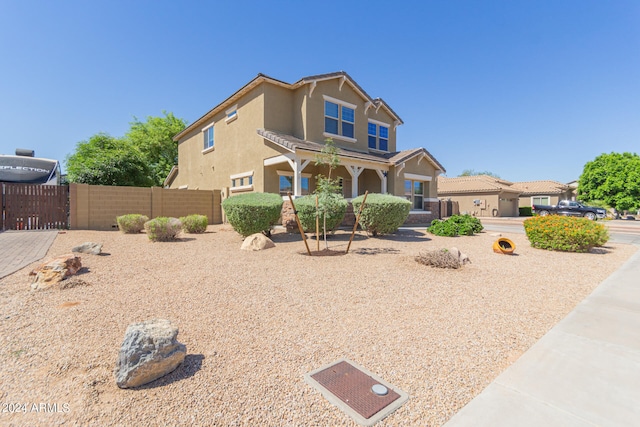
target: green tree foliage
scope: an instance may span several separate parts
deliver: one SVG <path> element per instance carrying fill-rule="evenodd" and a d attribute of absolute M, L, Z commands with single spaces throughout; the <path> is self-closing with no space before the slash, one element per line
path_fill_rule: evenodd
<path fill-rule="evenodd" d="M 458 176 L 462 177 L 465 176 L 486 175 L 496 178 L 500 179 L 500 176 L 492 172 L 488 171 L 476 171 L 472 169 L 466 169 Z"/>
<path fill-rule="evenodd" d="M 141 152 L 127 140 L 115 138 L 105 133 L 100 133 L 90 137 L 88 141 L 82 141 L 77 144 L 75 153 L 67 156 L 65 161 L 69 182 L 97 185 L 145 186 L 151 186 L 153 182 L 150 178 L 150 170 Z"/>
<path fill-rule="evenodd" d="M 153 185 L 162 186 L 172 167 L 178 163 L 178 152 L 177 143 L 172 140 L 174 136 L 186 128 L 186 122 L 182 119 L 176 117 L 170 112 L 163 111 L 164 117 L 158 117 L 148 116 L 146 121 L 142 122 L 135 117 L 133 122 L 130 123 L 130 130 L 124 137 L 138 148 L 147 162 L 151 171 L 151 178 L 153 181 Z"/>
<path fill-rule="evenodd" d="M 320 154 L 316 156 L 316 165 L 322 165 L 328 168 L 327 176 L 320 174 L 316 176 L 317 181 L 315 194 L 318 194 L 318 205 L 317 214 L 323 216 L 323 231 L 325 246 L 328 249 L 326 234 L 327 234 L 327 217 L 332 215 L 332 213 L 339 209 L 340 200 L 344 198 L 340 193 L 339 180 L 332 178 L 332 173 L 340 164 L 340 160 L 337 147 L 331 138 L 327 138 L 324 146 Z"/>
<path fill-rule="evenodd" d="M 579 179 L 578 192 L 579 199 L 588 202 L 596 200 L 600 200 L 619 211 L 640 209 L 640 156 L 635 153 L 603 153 L 593 160 L 585 164 L 582 174 Z"/>

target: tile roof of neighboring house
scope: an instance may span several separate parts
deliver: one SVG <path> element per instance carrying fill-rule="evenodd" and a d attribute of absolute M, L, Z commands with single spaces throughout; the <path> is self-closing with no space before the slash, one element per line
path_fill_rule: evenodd
<path fill-rule="evenodd" d="M 476 175 L 474 176 L 468 176 L 452 178 L 442 177 L 438 178 L 437 188 L 438 194 L 471 193 L 497 192 L 504 191 L 514 193 L 521 193 L 519 189 L 512 188 L 512 183 L 508 181 L 486 175 Z"/>
<path fill-rule="evenodd" d="M 229 106 L 234 104 L 240 98 L 263 82 L 267 82 L 290 89 L 296 89 L 304 85 L 313 83 L 319 81 L 337 78 L 343 78 L 364 98 L 377 108 L 381 106 L 385 108 L 391 116 L 401 124 L 404 123 L 394 110 L 383 100 L 379 98 L 374 99 L 368 95 L 366 91 L 359 86 L 356 81 L 344 71 L 322 74 L 304 77 L 296 82 L 292 84 L 273 78 L 264 74 L 260 73 L 254 78 L 226 99 L 203 115 L 182 131 L 173 137 L 173 141 L 177 141 L 190 132 L 200 127 L 205 122 L 209 120 L 215 115 L 224 110 Z"/>
<path fill-rule="evenodd" d="M 521 190 L 521 195 L 525 196 L 541 194 L 558 194 L 563 193 L 571 189 L 568 185 L 556 181 L 548 180 L 517 182 L 513 183 L 513 187 Z"/>
<path fill-rule="evenodd" d="M 368 161 L 395 166 L 419 155 L 423 155 L 437 167 L 444 171 L 444 169 L 430 154 L 426 149 L 422 148 L 389 153 L 367 153 L 345 149 L 346 148 L 337 147 L 339 155 L 342 157 Z M 293 136 L 270 130 L 258 129 L 256 133 L 266 139 L 292 152 L 296 152 L 298 149 L 320 153 L 325 144 L 303 140 Z"/>

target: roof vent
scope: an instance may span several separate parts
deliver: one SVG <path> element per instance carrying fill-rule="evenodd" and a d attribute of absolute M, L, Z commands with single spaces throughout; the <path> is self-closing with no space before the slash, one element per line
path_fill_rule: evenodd
<path fill-rule="evenodd" d="M 17 148 L 15 151 L 16 156 L 34 157 L 34 150 L 24 149 Z"/>

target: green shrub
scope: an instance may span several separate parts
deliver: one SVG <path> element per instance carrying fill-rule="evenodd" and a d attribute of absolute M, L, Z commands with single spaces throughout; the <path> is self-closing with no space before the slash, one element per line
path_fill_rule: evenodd
<path fill-rule="evenodd" d="M 316 195 L 308 195 L 294 200 L 299 219 L 305 232 L 315 232 L 316 228 Z M 326 224 L 327 232 L 331 232 L 337 228 L 343 220 L 347 209 L 348 203 L 341 195 L 336 195 L 326 218 Z M 324 233 L 324 227 L 323 215 L 320 211 L 319 218 L 319 223 L 320 233 Z"/>
<path fill-rule="evenodd" d="M 427 231 L 435 235 L 449 237 L 454 237 L 460 235 L 472 235 L 483 230 L 483 227 L 479 219 L 467 214 L 462 215 L 454 215 L 444 221 L 436 220 L 432 221 L 431 226 L 427 228 Z"/>
<path fill-rule="evenodd" d="M 441 268 L 459 269 L 462 266 L 457 256 L 446 249 L 440 249 L 442 250 L 425 251 L 420 253 L 415 259 L 418 263 L 425 265 Z"/>
<path fill-rule="evenodd" d="M 240 234 L 244 237 L 257 233 L 262 232 L 268 235 L 271 227 L 280 219 L 283 201 L 281 196 L 277 194 L 267 193 L 247 193 L 230 197 L 222 202 L 222 206 L 228 220 L 236 232 Z"/>
<path fill-rule="evenodd" d="M 204 215 L 193 214 L 183 217 L 181 217 L 180 220 L 182 224 L 183 231 L 190 233 L 199 234 L 205 232 L 208 224 L 208 218 Z"/>
<path fill-rule="evenodd" d="M 149 239 L 155 242 L 160 241 L 168 241 L 175 240 L 177 236 L 182 230 L 182 224 L 179 219 L 170 217 L 158 217 L 144 223 L 144 227 Z"/>
<path fill-rule="evenodd" d="M 532 207 L 520 207 L 519 210 L 519 216 L 523 217 L 527 216 L 528 217 L 533 216 L 533 214 Z"/>
<path fill-rule="evenodd" d="M 149 219 L 147 216 L 139 214 L 127 214 L 125 215 L 119 216 L 116 218 L 118 227 L 120 231 L 126 234 L 133 234 L 140 233 L 144 229 L 144 225 Z"/>
<path fill-rule="evenodd" d="M 411 207 L 411 202 L 403 198 L 391 195 L 371 193 L 367 197 L 359 222 L 363 229 L 374 236 L 393 233 L 405 222 L 409 214 Z M 365 196 L 358 196 L 352 200 L 353 208 L 356 215 L 359 210 Z"/>
<path fill-rule="evenodd" d="M 542 249 L 573 252 L 588 252 L 591 248 L 601 246 L 607 242 L 609 237 L 605 226 L 584 218 L 569 217 L 554 215 L 539 217 L 541 216 L 535 216 L 524 221 L 524 226 L 527 237 L 533 247 Z"/>

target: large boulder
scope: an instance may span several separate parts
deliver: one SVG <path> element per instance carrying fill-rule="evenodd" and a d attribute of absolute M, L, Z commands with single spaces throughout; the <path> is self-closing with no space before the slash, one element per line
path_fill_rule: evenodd
<path fill-rule="evenodd" d="M 186 353 L 186 346 L 177 341 L 178 329 L 167 319 L 153 319 L 139 323 L 135 323 L 128 326 L 123 343 L 119 352 L 115 373 L 117 386 L 121 388 L 128 388 L 140 386 L 155 380 L 175 370 L 184 360 Z"/>
<path fill-rule="evenodd" d="M 34 290 L 41 290 L 48 289 L 70 276 L 74 275 L 82 268 L 81 259 L 79 256 L 72 254 L 66 254 L 57 257 L 42 264 L 30 272 L 32 279 L 31 288 Z"/>
<path fill-rule="evenodd" d="M 242 244 L 241 249 L 251 251 L 256 251 L 271 248 L 276 246 L 273 241 L 261 233 L 257 233 L 246 237 Z"/>
<path fill-rule="evenodd" d="M 101 254 L 101 250 L 103 245 L 101 243 L 87 242 L 83 243 L 83 244 L 76 246 L 72 248 L 72 252 L 76 253 L 84 253 L 88 254 L 97 255 Z"/>

